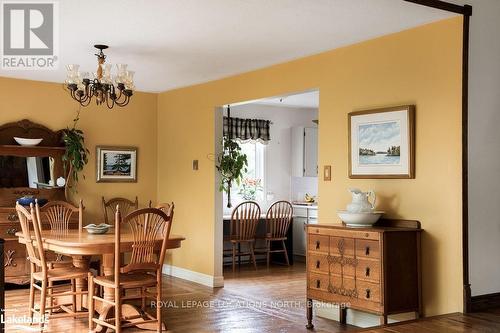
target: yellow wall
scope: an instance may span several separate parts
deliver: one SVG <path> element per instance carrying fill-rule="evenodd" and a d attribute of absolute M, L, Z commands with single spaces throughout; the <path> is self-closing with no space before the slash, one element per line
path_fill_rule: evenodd
<path fill-rule="evenodd" d="M 376 190 L 379 200 L 378 208 L 388 212 L 387 216 L 420 220 L 425 231 L 423 238 L 423 299 L 427 315 L 457 311 L 462 309 L 461 212 L 461 18 L 454 18 L 336 50 L 224 79 L 159 94 L 158 103 L 158 199 L 176 201 L 176 215 L 173 232 L 184 234 L 187 238 L 182 248 L 173 253 L 172 264 L 209 275 L 214 275 L 214 223 L 222 223 L 214 220 L 214 163 L 206 156 L 214 152 L 214 108 L 220 105 L 316 88 L 320 89 L 319 165 L 332 164 L 333 182 L 319 182 L 320 222 L 337 222 L 336 210 L 345 207 L 350 198 L 346 189 L 353 186 Z M 416 103 L 416 180 L 352 180 L 348 178 L 347 114 L 353 110 Z M 192 159 L 200 159 L 199 171 L 191 171 Z"/>
<path fill-rule="evenodd" d="M 86 209 L 86 218 L 85 223 L 92 223 L 95 218 L 102 218 L 100 202 L 102 197 L 122 196 L 132 198 L 138 195 L 140 204 L 145 205 L 151 200 L 156 200 L 157 168 L 157 128 L 156 124 L 157 112 L 157 94 L 137 93 L 130 104 L 124 108 L 116 108 L 109 110 L 105 107 L 97 107 L 93 105 L 82 109 L 78 127 L 84 131 L 87 145 L 91 153 L 89 161 L 83 172 L 85 179 L 81 178 L 75 198 L 83 198 Z M 11 79 L 0 77 L 0 124 L 26 118 L 55 130 L 61 129 L 71 125 L 77 109 L 78 104 L 71 99 L 61 84 Z M 138 147 L 138 183 L 96 183 L 95 166 L 95 145 L 126 145 Z"/>

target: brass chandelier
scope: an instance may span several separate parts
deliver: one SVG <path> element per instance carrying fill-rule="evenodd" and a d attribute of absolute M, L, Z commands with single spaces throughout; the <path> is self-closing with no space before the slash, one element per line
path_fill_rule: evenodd
<path fill-rule="evenodd" d="M 106 104 L 109 109 L 113 108 L 116 105 L 122 107 L 128 104 L 135 88 L 133 81 L 134 72 L 127 70 L 127 64 L 117 64 L 117 74 L 112 76 L 111 70 L 112 64 L 105 64 L 106 56 L 102 51 L 109 47 L 106 45 L 93 45 L 100 51 L 96 54 L 98 62 L 97 71 L 93 73 L 93 79 L 88 72 L 80 72 L 78 64 L 66 65 L 67 75 L 65 82 L 67 88 L 72 98 L 78 102 L 82 106 L 88 106 L 95 97 L 96 105 Z"/>

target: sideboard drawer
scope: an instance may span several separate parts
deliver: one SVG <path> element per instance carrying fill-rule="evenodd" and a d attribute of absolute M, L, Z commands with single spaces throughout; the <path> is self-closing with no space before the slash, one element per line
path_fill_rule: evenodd
<path fill-rule="evenodd" d="M 380 239 L 380 233 L 373 231 L 367 231 L 351 229 L 349 230 L 333 228 L 317 227 L 313 225 L 308 225 L 308 234 L 317 234 L 341 237 L 357 238 L 361 239 L 378 240 Z"/>
<path fill-rule="evenodd" d="M 381 284 L 364 281 L 359 280 L 357 281 L 358 295 L 358 299 L 363 300 L 379 303 L 381 302 L 381 298 L 380 285 Z"/>
<path fill-rule="evenodd" d="M 356 257 L 372 258 L 379 259 L 380 257 L 380 251 L 379 242 L 377 241 L 368 240 L 360 239 L 356 239 Z"/>
<path fill-rule="evenodd" d="M 19 220 L 19 218 L 15 209 L 9 210 L 11 209 L 7 210 L 0 211 L 0 222 L 18 222 Z"/>
<path fill-rule="evenodd" d="M 308 270 L 314 272 L 319 272 L 328 273 L 329 271 L 329 265 L 328 256 L 326 255 L 314 254 L 310 254 L 308 260 Z"/>
<path fill-rule="evenodd" d="M 379 261 L 359 259 L 356 268 L 356 277 L 360 279 L 371 280 L 369 281 L 379 282 L 380 280 L 380 263 Z"/>
<path fill-rule="evenodd" d="M 328 291 L 329 281 L 329 275 L 327 274 L 309 273 L 308 285 L 309 289 L 319 290 L 324 291 Z"/>
<path fill-rule="evenodd" d="M 308 247 L 309 251 L 321 252 L 324 253 L 328 254 L 329 252 L 329 238 L 328 236 L 318 235 L 309 235 L 309 243 Z"/>
<path fill-rule="evenodd" d="M 8 277 L 14 276 L 13 277 L 26 274 L 27 267 L 27 263 L 26 246 L 14 240 L 10 241 L 6 241 L 4 245 L 4 256 L 5 276 Z"/>
<path fill-rule="evenodd" d="M 21 231 L 21 227 L 19 223 L 17 222 L 10 222 L 8 223 L 0 223 L 0 238 L 7 239 L 12 239 L 17 241 L 18 237 L 14 235 L 16 232 Z"/>

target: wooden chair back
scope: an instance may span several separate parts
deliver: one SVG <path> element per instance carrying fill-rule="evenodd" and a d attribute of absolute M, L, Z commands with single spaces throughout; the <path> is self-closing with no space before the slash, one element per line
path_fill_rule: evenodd
<path fill-rule="evenodd" d="M 251 240 L 255 239 L 256 229 L 258 223 L 260 218 L 260 206 L 256 202 L 252 201 L 247 201 L 239 204 L 233 211 L 231 216 L 230 231 L 231 239 L 238 240 Z"/>
<path fill-rule="evenodd" d="M 160 209 L 166 213 L 168 213 L 170 209 L 174 204 L 173 202 L 171 203 L 158 203 L 154 208 Z M 148 207 L 152 208 L 152 202 L 150 199 Z"/>
<path fill-rule="evenodd" d="M 115 222 L 115 284 L 119 286 L 119 274 L 138 270 L 141 271 L 152 271 L 161 272 L 162 267 L 165 256 L 166 248 L 170 232 L 173 219 L 173 204 L 169 210 L 168 214 L 156 208 L 146 208 L 133 211 L 122 219 L 120 208 L 116 207 Z M 122 266 L 121 260 L 120 249 L 121 235 L 125 232 L 132 233 L 133 237 L 133 243 L 129 263 Z M 160 250 L 158 253 L 157 242 L 158 239 L 163 239 Z"/>
<path fill-rule="evenodd" d="M 109 201 L 106 201 L 104 197 L 102 197 L 102 206 L 104 217 L 104 222 L 107 224 L 113 224 L 115 221 L 116 206 L 120 206 L 121 215 L 124 216 L 128 215 L 132 211 L 139 209 L 138 198 L 136 195 L 135 201 L 127 200 L 129 199 L 119 197 L 110 199 Z"/>
<path fill-rule="evenodd" d="M 63 201 L 51 201 L 44 205 L 43 207 L 39 208 L 39 216 L 40 220 L 47 220 L 50 225 L 50 229 L 57 232 L 66 232 L 69 228 L 69 224 L 73 214 L 78 214 L 78 219 L 79 223 L 78 225 L 79 231 L 83 231 L 83 200 L 79 200 L 79 206 L 77 207 L 67 202 Z"/>
<path fill-rule="evenodd" d="M 293 208 L 291 203 L 287 201 L 277 201 L 270 206 L 267 212 L 266 217 L 266 238 L 285 238 L 291 223 L 293 214 Z"/>
<path fill-rule="evenodd" d="M 41 236 L 40 222 L 37 216 L 37 212 L 33 204 L 30 205 L 30 209 L 28 210 L 23 206 L 16 202 L 16 209 L 24 238 L 29 262 L 46 274 L 47 268 L 45 253 Z"/>

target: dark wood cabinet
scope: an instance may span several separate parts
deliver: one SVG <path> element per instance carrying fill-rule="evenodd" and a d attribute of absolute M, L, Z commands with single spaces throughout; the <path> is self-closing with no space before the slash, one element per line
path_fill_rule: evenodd
<path fill-rule="evenodd" d="M 387 323 L 387 315 L 414 311 L 418 318 L 421 314 L 420 243 L 421 231 L 419 221 L 381 220 L 376 226 L 369 228 L 349 228 L 342 224 L 316 224 L 307 226 L 307 291 L 308 305 L 307 310 L 308 328 L 312 328 L 312 300 L 338 304 L 340 309 L 340 322 L 345 323 L 346 309 L 351 308 L 379 315 L 381 324 Z"/>

